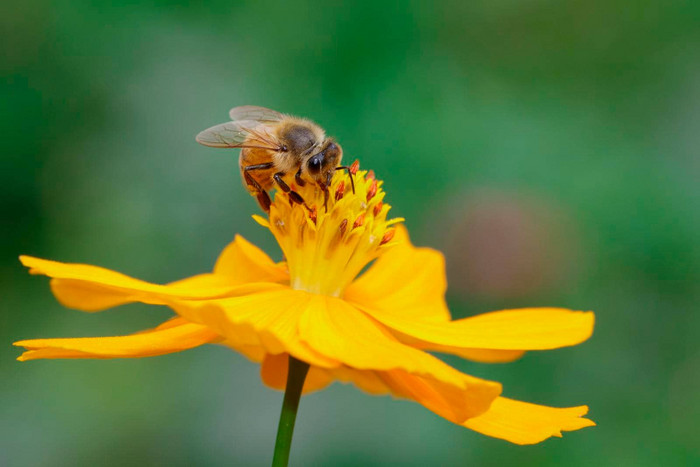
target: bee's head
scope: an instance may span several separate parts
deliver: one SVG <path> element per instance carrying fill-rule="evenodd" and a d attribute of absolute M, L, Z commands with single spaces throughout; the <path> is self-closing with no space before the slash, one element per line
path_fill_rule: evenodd
<path fill-rule="evenodd" d="M 341 161 L 342 157 L 342 150 L 339 144 L 329 137 L 324 142 L 320 151 L 308 158 L 305 169 L 309 177 L 315 181 L 320 187 L 329 187 L 334 173 Z"/>

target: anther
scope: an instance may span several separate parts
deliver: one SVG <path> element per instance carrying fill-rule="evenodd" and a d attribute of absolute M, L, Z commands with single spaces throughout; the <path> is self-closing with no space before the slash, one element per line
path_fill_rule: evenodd
<path fill-rule="evenodd" d="M 367 180 L 375 180 L 376 176 L 374 170 L 372 169 L 370 169 L 367 174 L 366 177 Z"/>
<path fill-rule="evenodd" d="M 367 201 L 371 200 L 376 194 L 377 192 L 377 182 L 375 178 L 372 183 L 369 189 L 368 189 L 366 197 Z"/>
<path fill-rule="evenodd" d="M 392 240 L 395 234 L 395 229 L 393 229 L 385 232 L 380 243 L 380 246 L 385 244 Z"/>
<path fill-rule="evenodd" d="M 335 200 L 336 202 L 343 198 L 345 188 L 345 184 L 344 181 L 340 181 L 340 182 L 337 187 L 335 193 Z"/>
<path fill-rule="evenodd" d="M 317 209 L 315 205 L 313 208 L 309 210 L 309 217 L 313 222 L 315 225 L 317 221 Z"/>
<path fill-rule="evenodd" d="M 363 225 L 364 223 L 365 213 L 361 213 L 356 219 L 354 223 L 352 228 L 354 229 Z"/>
<path fill-rule="evenodd" d="M 348 221 L 347 219 L 343 219 L 343 220 L 340 224 L 339 229 L 341 237 L 344 236 L 345 233 L 347 228 Z"/>
<path fill-rule="evenodd" d="M 355 175 L 359 169 L 359 160 L 355 160 L 351 165 L 349 168 L 349 172 L 353 175 Z"/>
<path fill-rule="evenodd" d="M 375 217 L 379 215 L 381 211 L 383 206 L 383 202 L 381 201 L 380 201 L 374 206 L 373 211 L 373 213 Z"/>

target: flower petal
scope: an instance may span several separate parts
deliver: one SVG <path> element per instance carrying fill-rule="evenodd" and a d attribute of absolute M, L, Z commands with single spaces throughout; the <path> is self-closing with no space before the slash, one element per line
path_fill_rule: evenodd
<path fill-rule="evenodd" d="M 389 394 L 391 390 L 383 379 L 379 375 L 377 371 L 358 370 L 343 365 L 330 371 L 336 379 L 344 383 L 352 383 L 362 390 L 373 395 Z"/>
<path fill-rule="evenodd" d="M 154 329 L 125 336 L 110 337 L 66 338 L 25 340 L 13 343 L 28 350 L 17 359 L 23 361 L 44 358 L 115 358 L 155 356 L 184 350 L 220 340 L 220 336 L 206 327 L 196 324 L 192 324 L 181 318 L 175 318 L 162 324 Z"/>
<path fill-rule="evenodd" d="M 300 332 L 302 340 L 319 353 L 355 369 L 382 372 L 384 381 L 393 391 L 419 401 L 433 410 L 455 422 L 480 414 L 488 408 L 492 400 L 500 394 L 500 384 L 465 375 L 429 354 L 398 342 L 391 334 L 358 310 L 340 299 L 314 295 L 301 319 Z M 416 375 L 421 382 L 416 381 Z"/>
<path fill-rule="evenodd" d="M 221 253 L 214 267 L 214 273 L 227 276 L 236 283 L 257 282 L 273 282 L 284 281 L 290 279 L 285 263 L 276 264 L 260 249 L 241 236 L 237 234 L 233 241 Z"/>
<path fill-rule="evenodd" d="M 21 256 L 20 261 L 29 268 L 31 274 L 43 274 L 53 278 L 51 282 L 52 290 L 58 301 L 68 307 L 88 311 L 99 311 L 122 304 L 138 301 L 151 304 L 164 304 L 164 298 L 173 298 L 195 300 L 208 299 L 230 295 L 249 290 L 250 285 L 232 282 L 228 276 L 213 274 L 202 274 L 166 285 L 158 285 L 135 279 L 120 273 L 92 265 L 63 263 L 25 256 Z"/>
<path fill-rule="evenodd" d="M 531 308 L 493 312 L 444 323 L 427 322 L 404 317 L 399 310 L 389 311 L 363 308 L 369 315 L 403 335 L 412 343 L 421 348 L 459 354 L 466 349 L 485 349 L 518 351 L 551 349 L 579 344 L 589 338 L 593 332 L 594 316 L 593 312 L 583 312 L 557 308 Z M 512 357 L 518 355 L 511 352 Z"/>
<path fill-rule="evenodd" d="M 486 435 L 506 440 L 521 445 L 538 443 L 552 436 L 561 437 L 561 431 L 571 431 L 595 425 L 593 421 L 581 417 L 588 412 L 588 407 L 584 406 L 565 408 L 556 408 L 528 403 L 502 397 L 498 397 L 487 412 L 477 417 L 468 420 L 461 425 Z"/>
<path fill-rule="evenodd" d="M 525 351 L 519 350 L 476 349 L 470 348 L 460 348 L 421 343 L 415 345 L 417 348 L 456 355 L 469 360 L 482 363 L 508 363 L 520 359 L 525 353 Z"/>
<path fill-rule="evenodd" d="M 262 346 L 268 354 L 288 353 L 311 364 L 326 368 L 339 366 L 338 362 L 312 349 L 304 342 L 300 341 L 298 329 L 300 319 L 313 295 L 304 292 L 293 290 L 279 284 L 266 283 L 267 289 L 244 295 L 204 301 L 176 300 L 167 300 L 167 305 L 189 321 L 196 322 L 209 327 L 231 341 L 240 341 L 242 335 L 247 337 L 245 344 Z"/>
<path fill-rule="evenodd" d="M 432 378 L 422 376 L 409 373 L 403 370 L 375 371 L 361 370 L 343 366 L 338 368 L 327 370 L 337 379 L 346 383 L 353 383 L 361 389 L 374 395 L 391 393 L 395 397 L 412 400 L 419 403 L 435 413 L 455 423 L 464 423 L 464 413 L 463 408 L 466 396 L 465 390 L 454 385 L 442 383 Z"/>
<path fill-rule="evenodd" d="M 288 372 L 288 354 L 267 354 L 262 362 L 261 369 L 261 377 L 264 383 L 269 387 L 280 390 L 285 390 Z M 334 381 L 333 376 L 325 369 L 314 366 L 311 366 L 305 380 L 303 390 L 303 394 L 305 394 L 325 388 Z"/>
<path fill-rule="evenodd" d="M 370 306 L 375 309 L 400 310 L 402 315 L 439 322 L 449 320 L 450 314 L 445 302 L 444 297 L 447 285 L 446 280 L 444 258 L 441 252 L 428 248 L 416 248 L 410 242 L 407 231 L 403 225 L 398 225 L 394 239 L 396 244 L 383 253 L 365 273 L 348 286 L 344 295 L 345 300 L 362 305 Z"/>
<path fill-rule="evenodd" d="M 384 372 L 377 372 L 378 376 L 387 384 L 392 394 L 398 397 L 414 400 L 440 416 L 456 423 L 463 423 L 465 417 L 472 417 L 474 413 L 470 405 L 472 401 L 468 401 L 468 396 L 463 389 L 428 378 L 412 374 L 402 370 L 392 370 Z"/>
<path fill-rule="evenodd" d="M 242 354 L 252 361 L 258 363 L 262 362 L 267 353 L 260 343 L 256 333 L 251 329 L 239 328 L 237 334 L 228 336 L 220 343 Z"/>

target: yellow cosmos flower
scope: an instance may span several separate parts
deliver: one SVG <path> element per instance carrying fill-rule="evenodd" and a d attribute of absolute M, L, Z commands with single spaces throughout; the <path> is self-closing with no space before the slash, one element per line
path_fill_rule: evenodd
<path fill-rule="evenodd" d="M 303 392 L 321 389 L 336 380 L 352 383 L 371 394 L 390 394 L 415 401 L 448 420 L 478 432 L 519 444 L 530 444 L 595 424 L 583 417 L 588 407 L 552 408 L 501 397 L 502 385 L 459 372 L 428 352 L 450 353 L 479 362 L 509 362 L 522 356 L 525 351 L 553 349 L 582 343 L 593 333 L 594 313 L 554 308 L 532 308 L 494 312 L 452 321 L 444 299 L 446 285 L 444 258 L 438 251 L 413 246 L 399 219 L 388 220 L 382 185 L 371 173 L 356 171 L 353 194 L 349 174 L 335 173 L 326 210 L 322 191 L 309 185 L 296 188 L 312 209 L 291 203 L 283 193 L 277 193 L 268 218 L 253 217 L 274 234 L 287 262 L 275 263 L 265 253 L 238 235 L 222 252 L 211 272 L 165 285 L 156 285 L 91 265 L 62 263 L 24 256 L 19 259 L 32 273 L 51 276 L 51 287 L 58 300 L 67 307 L 93 312 L 131 302 L 168 305 L 177 315 L 154 329 L 116 337 L 37 339 L 14 343 L 27 349 L 18 359 L 22 361 L 44 358 L 98 358 L 143 357 L 171 353 L 210 343 L 226 345 L 261 363 L 261 379 L 271 388 L 284 389 L 289 355 L 310 365 Z"/>

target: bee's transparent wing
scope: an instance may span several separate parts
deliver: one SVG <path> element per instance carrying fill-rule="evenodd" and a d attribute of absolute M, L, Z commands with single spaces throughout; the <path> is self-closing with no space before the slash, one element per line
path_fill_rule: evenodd
<path fill-rule="evenodd" d="M 280 120 L 284 117 L 281 113 L 267 108 L 256 106 L 247 105 L 245 106 L 239 106 L 230 110 L 229 114 L 231 119 L 235 121 L 245 120 L 247 121 L 270 122 L 275 122 Z"/>
<path fill-rule="evenodd" d="M 243 120 L 241 121 L 229 122 L 213 126 L 199 133 L 196 137 L 196 141 L 203 145 L 212 147 L 225 148 L 258 147 L 273 150 L 277 150 L 279 145 L 266 131 L 259 131 L 262 126 L 259 121 Z M 247 140 L 249 144 L 244 144 Z"/>
<path fill-rule="evenodd" d="M 249 129 L 254 127 L 258 124 L 255 122 L 241 122 L 229 122 L 216 125 L 200 132 L 196 137 L 196 141 L 206 146 L 226 148 L 227 147 L 239 147 L 243 144 L 250 134 Z"/>

